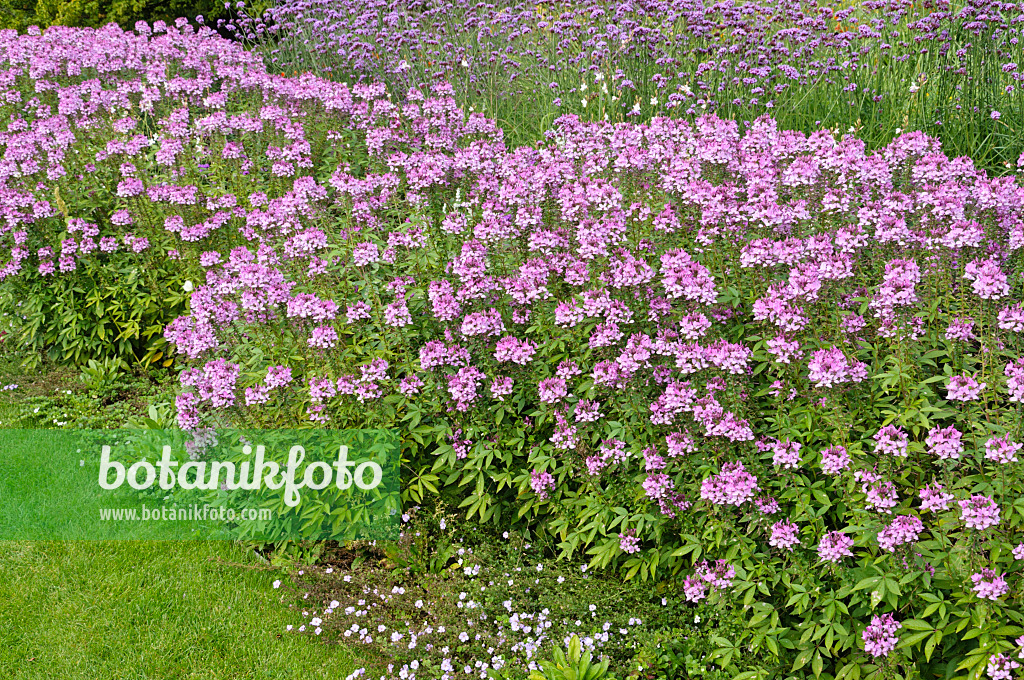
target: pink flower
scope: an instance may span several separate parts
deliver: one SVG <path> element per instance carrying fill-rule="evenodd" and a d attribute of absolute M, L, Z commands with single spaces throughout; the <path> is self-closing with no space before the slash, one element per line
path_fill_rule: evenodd
<path fill-rule="evenodd" d="M 531 360 L 537 349 L 537 345 L 527 340 L 520 340 L 513 336 L 507 336 L 498 341 L 494 355 L 495 359 L 500 362 L 510 361 L 520 365 L 527 365 Z"/>
<path fill-rule="evenodd" d="M 542 403 L 556 403 L 567 396 L 567 388 L 565 379 L 554 377 L 539 382 L 538 385 L 539 398 Z"/>
<path fill-rule="evenodd" d="M 1012 680 L 1012 671 L 1020 667 L 1020 664 L 1004 654 L 995 654 L 990 657 L 987 667 L 987 673 L 992 680 Z"/>
<path fill-rule="evenodd" d="M 377 244 L 370 242 L 364 242 L 355 246 L 353 250 L 353 263 L 357 266 L 364 266 L 376 262 L 381 258 Z"/>
<path fill-rule="evenodd" d="M 530 487 L 535 492 L 542 501 L 548 499 L 549 491 L 555 487 L 555 482 L 553 476 L 547 472 L 541 472 L 535 469 L 531 473 Z"/>
<path fill-rule="evenodd" d="M 821 454 L 822 458 L 821 464 L 823 472 L 830 475 L 837 475 L 849 466 L 850 460 L 849 455 L 844 446 L 836 445 L 822 450 Z"/>
<path fill-rule="evenodd" d="M 1007 386 L 1009 393 L 1009 400 L 1012 402 L 1020 402 L 1024 401 L 1024 356 L 1013 362 L 1006 364 L 1004 368 L 1004 373 L 1007 377 Z"/>
<path fill-rule="evenodd" d="M 948 340 L 969 341 L 974 337 L 973 326 L 973 320 L 968 318 L 963 320 L 959 319 L 953 319 L 947 328 L 945 336 Z"/>
<path fill-rule="evenodd" d="M 867 364 L 854 360 L 848 360 L 838 347 L 825 350 L 818 350 L 813 353 L 808 365 L 810 371 L 809 379 L 814 382 L 816 387 L 831 387 L 835 384 L 850 382 L 860 383 L 867 378 Z"/>
<path fill-rule="evenodd" d="M 949 381 L 947 388 L 948 390 L 947 399 L 951 401 L 962 401 L 966 402 L 980 399 L 981 393 L 987 385 L 986 383 L 978 383 L 973 377 L 964 375 L 962 376 L 952 376 Z"/>
<path fill-rule="evenodd" d="M 1009 592 L 1009 587 L 1002 575 L 997 574 L 994 570 L 986 568 L 972 575 L 971 579 L 974 584 L 972 589 L 980 599 L 984 599 L 997 600 L 1001 597 Z"/>
<path fill-rule="evenodd" d="M 903 626 L 895 620 L 892 614 L 884 614 L 880 616 L 873 616 L 870 624 L 861 635 L 865 645 L 865 651 L 874 657 L 885 657 L 895 648 L 899 640 L 895 633 Z"/>
<path fill-rule="evenodd" d="M 1006 275 L 995 261 L 991 259 L 975 260 L 966 265 L 964 278 L 973 281 L 972 286 L 975 293 L 982 299 L 997 299 L 1009 295 L 1010 289 Z"/>
<path fill-rule="evenodd" d="M 962 438 L 962 433 L 953 426 L 949 426 L 945 428 L 940 428 L 937 426 L 930 429 L 926 440 L 926 444 L 930 453 L 936 455 L 940 460 L 951 459 L 958 459 L 963 451 Z"/>
<path fill-rule="evenodd" d="M 773 446 L 773 463 L 785 469 L 795 469 L 799 467 L 800 459 L 799 452 L 802 446 L 799 442 L 785 441 L 777 441 Z"/>
<path fill-rule="evenodd" d="M 875 509 L 884 514 L 891 514 L 892 510 L 898 503 L 898 496 L 895 486 L 891 481 L 883 480 L 875 473 L 868 471 L 858 471 L 854 473 L 855 480 L 862 482 L 861 491 L 867 496 L 866 503 L 868 509 Z"/>
<path fill-rule="evenodd" d="M 771 525 L 771 536 L 769 542 L 770 546 L 781 548 L 792 552 L 794 546 L 800 544 L 798 526 L 794 523 L 784 520 Z"/>
<path fill-rule="evenodd" d="M 961 518 L 965 521 L 967 527 L 982 530 L 999 524 L 1000 519 L 999 515 L 1000 510 L 995 501 L 988 497 L 981 495 L 974 495 L 969 499 L 959 501 L 962 514 Z"/>
<path fill-rule="evenodd" d="M 851 549 L 854 543 L 852 538 L 841 532 L 837 531 L 827 533 L 823 536 L 817 548 L 818 553 L 821 560 L 834 563 L 853 555 Z"/>
<path fill-rule="evenodd" d="M 923 524 L 917 516 L 902 515 L 895 518 L 892 523 L 883 529 L 877 536 L 880 547 L 889 552 L 893 552 L 897 546 L 917 542 L 919 534 L 924 530 Z"/>
<path fill-rule="evenodd" d="M 1024 445 L 1011 441 L 1008 434 L 998 438 L 994 437 L 989 439 L 985 444 L 986 453 L 984 458 L 1003 464 L 1018 461 L 1016 453 L 1022 449 Z"/>
<path fill-rule="evenodd" d="M 504 401 L 504 397 L 512 393 L 514 385 L 512 377 L 498 377 L 493 379 L 490 386 L 490 390 L 493 397 L 499 401 Z"/>
<path fill-rule="evenodd" d="M 947 510 L 949 505 L 955 498 L 953 495 L 943 491 L 944 487 L 938 483 L 927 485 L 920 490 L 919 495 L 922 501 L 921 510 L 924 511 L 937 512 Z"/>
<path fill-rule="evenodd" d="M 875 450 L 880 453 L 892 455 L 899 457 L 906 457 L 908 454 L 908 439 L 907 434 L 900 429 L 892 425 L 887 425 L 879 430 L 874 437 L 876 444 Z"/>
<path fill-rule="evenodd" d="M 708 478 L 703 481 L 700 494 L 701 499 L 707 500 L 716 505 L 731 505 L 738 506 L 752 499 L 758 489 L 757 478 L 747 472 L 741 462 L 734 463 L 724 463 L 720 474 Z"/>
<path fill-rule="evenodd" d="M 684 598 L 690 602 L 696 603 L 706 597 L 706 587 L 703 581 L 697 577 L 686 577 L 683 584 Z"/>
<path fill-rule="evenodd" d="M 716 589 L 724 589 L 729 587 L 735 575 L 735 569 L 724 560 L 717 560 L 713 566 L 706 561 L 702 562 L 696 569 L 696 574 L 700 579 L 709 584 Z"/>
<path fill-rule="evenodd" d="M 620 542 L 620 549 L 621 549 L 628 554 L 634 554 L 640 550 L 639 541 L 635 534 L 637 530 L 631 529 L 623 534 L 619 534 Z"/>

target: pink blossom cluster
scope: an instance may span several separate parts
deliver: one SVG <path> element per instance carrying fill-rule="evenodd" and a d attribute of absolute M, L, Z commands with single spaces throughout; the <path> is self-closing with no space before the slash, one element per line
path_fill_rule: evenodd
<path fill-rule="evenodd" d="M 878 453 L 905 458 L 908 454 L 908 446 L 909 440 L 907 435 L 904 431 L 897 427 L 892 425 L 886 425 L 878 430 L 874 437 L 875 445 L 875 449 Z"/>
<path fill-rule="evenodd" d="M 717 475 L 706 478 L 701 485 L 700 498 L 716 505 L 726 505 L 739 506 L 753 498 L 758 489 L 757 478 L 747 471 L 742 462 L 723 463 L 721 472 Z"/>
<path fill-rule="evenodd" d="M 799 532 L 799 528 L 795 523 L 785 520 L 772 524 L 769 545 L 792 552 L 794 546 L 800 545 Z"/>
<path fill-rule="evenodd" d="M 877 537 L 880 547 L 889 552 L 893 552 L 900 545 L 913 543 L 917 541 L 920 534 L 924 529 L 924 525 L 918 517 L 911 515 L 899 515 L 891 523 L 880 531 Z"/>
<path fill-rule="evenodd" d="M 951 401 L 974 401 L 981 398 L 981 393 L 987 385 L 986 383 L 978 383 L 972 376 L 962 375 L 960 376 L 952 376 L 949 381 L 947 388 L 947 398 Z"/>
<path fill-rule="evenodd" d="M 899 640 L 896 633 L 903 626 L 890 614 L 884 614 L 880 616 L 873 616 L 871 622 L 861 635 L 865 645 L 865 651 L 873 657 L 886 657 L 896 646 Z"/>
<path fill-rule="evenodd" d="M 835 385 L 850 382 L 859 383 L 867 378 L 867 365 L 860 361 L 848 359 L 840 349 L 835 348 L 824 350 L 818 350 L 814 352 L 808 366 L 810 371 L 809 380 L 815 382 L 816 387 L 831 387 Z"/>
<path fill-rule="evenodd" d="M 845 557 L 851 557 L 853 554 L 851 549 L 854 544 L 854 540 L 849 536 L 839 531 L 833 531 L 825 534 L 821 539 L 817 547 L 819 558 L 823 561 L 835 563 L 840 561 Z"/>
<path fill-rule="evenodd" d="M 1011 440 L 1008 435 L 998 437 L 993 437 L 985 442 L 985 458 L 1000 464 L 1007 464 L 1013 462 L 1018 462 L 1016 455 L 1024 446 Z"/>
<path fill-rule="evenodd" d="M 992 569 L 986 568 L 977 573 L 971 575 L 971 580 L 973 583 L 972 589 L 980 599 L 984 599 L 997 600 L 1001 597 L 1009 592 L 1009 587 L 1002 575 L 998 574 Z"/>
<path fill-rule="evenodd" d="M 970 498 L 958 501 L 961 511 L 961 519 L 965 521 L 967 527 L 976 529 L 980 531 L 999 524 L 1000 520 L 1000 509 L 993 499 L 983 495 L 972 495 Z"/>

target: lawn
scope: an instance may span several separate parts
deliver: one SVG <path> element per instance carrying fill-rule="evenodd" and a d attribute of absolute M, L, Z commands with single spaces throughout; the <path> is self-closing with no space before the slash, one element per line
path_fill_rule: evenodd
<path fill-rule="evenodd" d="M 320 645 L 305 637 L 287 635 L 285 626 L 301 624 L 299 613 L 282 606 L 273 585 L 275 571 L 263 568 L 254 552 L 232 543 L 82 542 L 56 543 L 0 541 L 0 630 L 4 630 L 4 645 L 0 647 L 0 677 L 9 680 L 61 679 L 66 680 L 222 680 L 344 677 L 355 668 L 351 652 L 339 645 Z"/>

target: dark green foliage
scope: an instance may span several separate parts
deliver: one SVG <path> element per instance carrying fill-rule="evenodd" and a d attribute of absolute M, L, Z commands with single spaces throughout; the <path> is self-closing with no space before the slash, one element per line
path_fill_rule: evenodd
<path fill-rule="evenodd" d="M 35 24 L 42 30 L 52 25 L 84 27 L 100 27 L 112 22 L 119 24 L 122 28 L 131 29 L 139 21 L 150 23 L 160 20 L 171 23 L 181 16 L 193 21 L 201 14 L 208 23 L 226 15 L 223 3 L 216 0 L 0 0 L 0 28 L 12 28 L 22 31 Z"/>

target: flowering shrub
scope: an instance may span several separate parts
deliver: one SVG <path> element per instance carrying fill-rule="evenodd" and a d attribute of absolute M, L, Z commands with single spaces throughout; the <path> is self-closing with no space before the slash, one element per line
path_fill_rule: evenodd
<path fill-rule="evenodd" d="M 561 118 L 541 148 L 506 150 L 492 138 L 460 140 L 449 101 L 414 94 L 388 128 L 369 131 L 365 167 L 336 170 L 328 180 L 337 214 L 322 218 L 314 196 L 308 224 L 332 259 L 314 269 L 279 236 L 225 254 L 191 298 L 191 313 L 168 326 L 167 337 L 191 363 L 178 404 L 181 425 L 192 428 L 231 418 L 262 425 L 303 420 L 320 426 L 393 425 L 406 432 L 407 498 L 418 500 L 442 484 L 456 490 L 468 517 L 496 523 L 524 522 L 556 537 L 563 557 L 585 553 L 594 567 L 614 566 L 627 578 L 680 578 L 686 600 L 734 601 L 756 608 L 746 633 L 728 643 L 835 673 L 851 663 L 867 670 L 895 655 L 909 656 L 922 668 L 981 667 L 1019 623 L 1008 599 L 978 598 L 971 577 L 980 567 L 1006 570 L 1020 520 L 1013 502 L 1023 486 L 1010 458 L 1022 437 L 1020 409 L 1008 381 L 1020 356 L 1019 251 L 1024 239 L 1016 182 L 986 177 L 964 159 L 946 159 L 933 139 L 911 132 L 874 155 L 855 139 L 781 132 L 766 118 L 741 133 L 736 124 L 714 118 L 614 126 Z M 910 633 L 884 655 L 861 651 L 870 617 L 887 613 Z M 970 341 L 946 338 L 951 323 L 973 318 Z M 955 376 L 970 376 L 970 400 L 949 398 Z M 954 634 L 961 623 L 987 631 L 986 646 Z M 979 293 L 968 267 L 983 261 L 990 281 Z M 292 381 L 270 388 L 267 375 L 288 367 Z M 313 342 L 324 331 L 339 339 L 335 348 Z M 823 601 L 836 603 L 825 621 L 818 618 Z M 424 137 L 409 133 L 397 121 L 411 120 Z M 874 651 L 890 648 L 882 634 Z"/>

